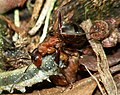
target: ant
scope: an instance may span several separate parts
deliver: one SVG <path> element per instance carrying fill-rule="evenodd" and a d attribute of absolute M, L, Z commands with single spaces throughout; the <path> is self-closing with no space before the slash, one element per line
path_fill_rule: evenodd
<path fill-rule="evenodd" d="M 39 44 L 39 45 L 36 49 L 35 48 L 31 54 L 30 52 L 31 58 L 31 59 L 37 68 L 41 68 L 40 67 L 42 63 L 42 57 L 43 57 L 48 54 L 52 54 L 55 53 L 55 61 L 58 65 L 60 68 L 60 63 L 61 57 L 60 59 L 61 53 L 65 58 L 63 59 L 61 59 L 67 61 L 72 64 L 73 63 L 75 62 L 70 61 L 72 59 L 72 56 L 77 56 L 78 58 L 78 54 L 75 52 L 68 51 L 64 50 L 64 47 L 69 48 L 74 51 L 73 49 L 75 48 L 75 50 L 79 49 L 85 44 L 87 40 L 83 29 L 79 26 L 77 24 L 71 23 L 62 24 L 61 13 L 60 11 L 58 14 L 58 29 L 59 31 L 55 33 L 55 35 L 50 37 L 43 42 Z M 13 88 L 16 83 L 17 82 L 21 79 L 24 75 L 20 77 L 12 86 L 10 91 L 12 91 Z M 70 55 L 71 59 L 70 58 L 69 62 L 68 60 L 68 56 L 66 56 L 67 54 Z M 70 84 L 71 83 L 71 79 L 68 78 L 67 80 Z M 27 71 L 31 64 L 30 64 L 24 72 L 25 73 Z M 67 70 L 72 74 L 71 70 Z M 62 53 L 63 50 L 66 53 Z M 74 78 L 73 78 L 72 82 L 74 82 Z M 65 66 L 61 66 L 61 68 L 63 67 Z M 73 68 L 75 71 L 77 70 Z M 72 66 L 71 64 L 70 66 Z M 74 76 L 74 74 L 72 75 Z"/>
<path fill-rule="evenodd" d="M 33 51 L 31 57 L 34 62 L 34 63 L 37 67 L 41 66 L 42 58 L 44 56 L 47 54 L 51 54 L 55 52 L 57 53 L 57 57 L 59 55 L 60 51 L 63 46 L 70 48 L 74 48 L 78 49 L 82 47 L 86 42 L 87 40 L 83 29 L 79 26 L 73 23 L 67 23 L 62 25 L 61 14 L 61 12 L 59 12 L 58 15 L 58 27 L 59 31 L 58 32 L 57 31 L 55 35 L 47 39 L 42 43 L 39 44 L 38 48 L 37 48 L 34 50 Z M 58 60 L 57 62 L 59 62 Z"/>
<path fill-rule="evenodd" d="M 78 69 L 79 61 L 79 57 L 80 59 L 79 53 L 80 49 L 84 46 L 87 41 L 86 36 L 84 31 L 81 27 L 74 23 L 68 23 L 62 24 L 62 20 L 61 13 L 59 10 L 58 15 L 58 32 L 55 33 L 55 35 L 48 38 L 43 42 L 39 44 L 38 48 L 37 48 L 32 52 L 31 57 L 33 61 L 34 64 L 39 68 L 41 66 L 42 62 L 42 57 L 43 57 L 48 54 L 52 54 L 55 53 L 56 55 L 55 60 L 54 60 L 58 65 L 64 77 L 65 80 L 66 78 L 67 83 L 71 83 L 75 82 L 76 78 L 76 74 Z M 97 33 L 100 38 L 96 38 L 96 40 L 103 39 L 103 36 L 99 35 L 102 34 L 101 29 L 103 30 L 107 29 L 107 23 L 104 24 L 104 23 L 100 21 L 101 22 L 97 22 L 91 27 L 91 33 L 90 32 L 91 38 L 95 39 L 96 35 L 97 34 L 93 35 L 97 32 L 92 30 L 99 30 Z M 60 66 L 61 64 L 60 62 L 61 60 L 66 62 L 67 64 L 67 66 Z M 62 59 L 61 56 L 61 55 L 66 56 L 68 56 Z M 57 80 L 55 79 L 57 81 L 59 81 L 59 77 L 57 75 Z M 108 36 L 107 32 L 105 36 L 105 37 Z M 64 85 L 64 84 L 65 83 L 61 84 Z M 100 25 L 101 23 L 101 27 Z M 98 32 L 100 31 L 100 33 Z M 104 28 L 101 28 L 102 27 Z"/>
<path fill-rule="evenodd" d="M 54 56 L 56 56 L 54 61 L 58 64 L 58 66 L 63 74 L 67 78 L 65 78 L 68 83 L 76 82 L 74 81 L 76 80 L 75 77 L 78 67 L 79 53 L 78 54 L 79 49 L 80 49 L 84 46 L 87 41 L 86 36 L 84 31 L 81 27 L 76 24 L 72 23 L 68 23 L 62 24 L 62 20 L 61 13 L 59 10 L 58 15 L 58 32 L 55 33 L 55 35 L 48 38 L 43 42 L 39 44 L 38 48 L 37 48 L 32 52 L 31 57 L 32 59 L 34 64 L 39 68 L 41 66 L 42 62 L 42 57 L 43 57 L 48 54 L 53 54 L 53 53 L 57 54 Z M 60 64 L 60 60 L 62 60 L 64 64 Z M 62 59 L 61 56 L 66 56 L 66 57 Z"/>

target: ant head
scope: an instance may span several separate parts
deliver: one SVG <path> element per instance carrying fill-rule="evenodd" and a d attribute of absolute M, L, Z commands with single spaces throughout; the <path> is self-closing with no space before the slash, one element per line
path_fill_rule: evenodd
<path fill-rule="evenodd" d="M 42 57 L 38 50 L 38 48 L 34 49 L 32 53 L 30 53 L 31 58 L 34 64 L 38 67 L 40 67 L 42 63 Z"/>

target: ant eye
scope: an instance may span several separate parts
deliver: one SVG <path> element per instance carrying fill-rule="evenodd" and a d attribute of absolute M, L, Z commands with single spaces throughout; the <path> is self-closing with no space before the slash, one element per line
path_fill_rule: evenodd
<path fill-rule="evenodd" d="M 30 53 L 31 57 L 31 58 L 34 64 L 38 67 L 40 67 L 42 63 L 42 57 L 38 50 L 38 48 L 36 48 L 36 50 L 35 48 L 31 54 Z"/>

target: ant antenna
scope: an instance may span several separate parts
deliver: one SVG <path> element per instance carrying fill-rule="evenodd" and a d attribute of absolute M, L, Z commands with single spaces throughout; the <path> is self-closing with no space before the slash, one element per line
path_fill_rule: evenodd
<path fill-rule="evenodd" d="M 14 82 L 12 86 L 11 87 L 10 92 L 11 94 L 13 90 L 16 83 L 18 83 L 25 75 L 27 71 L 32 64 L 30 64 L 30 66 L 29 64 L 23 73 L 24 74 L 20 76 L 22 77 L 20 77 L 15 81 Z"/>
<path fill-rule="evenodd" d="M 61 12 L 59 10 L 58 15 L 58 24 L 59 34 L 60 36 L 60 32 L 62 31 L 62 21 Z"/>

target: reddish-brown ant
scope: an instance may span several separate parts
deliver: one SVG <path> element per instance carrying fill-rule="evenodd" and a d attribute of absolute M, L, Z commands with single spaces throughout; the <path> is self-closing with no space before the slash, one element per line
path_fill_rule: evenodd
<path fill-rule="evenodd" d="M 76 49 L 80 48 L 84 45 L 86 41 L 86 37 L 84 32 L 82 28 L 79 26 L 73 23 L 70 23 L 62 24 L 61 16 L 61 12 L 59 12 L 58 17 L 58 25 L 59 25 L 58 27 L 59 31 L 57 32 L 56 33 L 54 36 L 50 37 L 44 41 L 45 42 L 39 44 L 38 48 L 34 50 L 32 54 L 32 58 L 34 62 L 34 63 L 37 67 L 41 66 L 42 62 L 41 64 L 42 60 L 42 57 L 46 55 L 46 54 L 50 54 L 55 52 L 57 53 L 56 55 L 56 59 L 54 60 L 58 63 L 59 63 L 59 59 L 61 59 L 57 57 L 60 57 L 60 51 L 63 49 L 60 49 L 64 47 L 62 46 L 70 48 L 76 48 Z"/>
<path fill-rule="evenodd" d="M 60 11 L 59 13 L 59 18 L 58 16 L 59 21 L 58 26 L 59 24 L 59 30 L 55 35 L 50 37 L 44 41 L 45 42 L 39 44 L 38 48 L 37 48 L 32 52 L 31 57 L 34 62 L 35 65 L 39 68 L 41 66 L 42 62 L 42 57 L 48 54 L 51 54 L 56 53 L 55 63 L 56 62 L 59 66 L 61 51 L 62 51 L 71 56 L 68 57 L 70 58 L 66 58 L 69 64 L 67 65 L 70 67 L 63 69 L 65 70 L 61 71 L 65 77 L 65 78 L 67 82 L 67 83 L 64 80 L 62 85 L 75 81 L 75 77 L 78 66 L 79 59 L 77 58 L 79 58 L 79 54 L 76 50 L 79 49 L 85 44 L 86 40 L 85 34 L 82 28 L 73 23 L 70 23 L 62 24 L 61 15 Z M 94 37 L 97 37 L 92 34 L 92 33 L 94 33 L 93 31 L 91 34 L 91 36 L 95 39 Z M 71 50 L 75 50 L 76 51 L 74 52 L 68 51 Z M 56 81 L 59 81 L 58 77 Z M 95 25 L 93 28 L 95 28 L 96 29 Z M 74 64 L 74 63 L 78 63 L 78 64 Z M 11 89 L 12 89 L 14 85 L 13 85 Z M 71 48 L 68 50 L 67 49 L 69 48 Z M 92 30 L 92 29 L 91 27 L 91 32 Z M 26 71 L 28 69 L 27 67 Z M 96 28 L 98 29 L 99 27 Z M 63 48 L 67 48 L 65 49 Z"/>
<path fill-rule="evenodd" d="M 55 35 L 50 37 L 43 42 L 39 44 L 38 48 L 37 48 L 33 51 L 31 56 L 34 64 L 39 68 L 41 66 L 42 62 L 42 57 L 43 57 L 48 54 L 52 54 L 55 53 L 56 55 L 55 60 L 54 60 L 58 65 L 58 67 L 60 68 L 62 75 L 63 73 L 64 80 L 61 80 L 60 83 L 59 85 L 65 85 L 67 81 L 67 83 L 71 83 L 75 82 L 76 78 L 77 69 L 78 69 L 79 58 L 79 54 L 77 50 L 81 49 L 81 47 L 87 42 L 85 34 L 82 28 L 76 24 L 72 23 L 70 23 L 62 24 L 61 16 L 61 12 L 59 12 L 58 17 L 58 32 L 55 33 Z M 61 83 L 61 81 L 66 81 L 65 84 Z M 61 60 L 63 61 L 62 65 L 60 61 Z"/>
<path fill-rule="evenodd" d="M 42 57 L 48 54 L 51 54 L 56 53 L 55 61 L 59 66 L 60 69 L 62 69 L 61 71 L 67 82 L 68 83 L 70 83 L 75 82 L 76 78 L 76 73 L 78 69 L 79 61 L 79 54 L 77 50 L 81 49 L 86 42 L 86 36 L 82 28 L 76 24 L 72 23 L 70 23 L 62 24 L 61 13 L 62 12 L 59 12 L 58 17 L 58 32 L 56 32 L 54 36 L 52 36 L 47 39 L 42 43 L 39 44 L 38 48 L 33 51 L 33 55 L 32 60 L 33 58 L 34 64 L 38 67 L 40 67 L 42 63 Z M 100 40 L 100 41 L 103 40 L 107 37 L 109 37 L 109 32 L 108 23 L 107 23 L 103 21 L 96 21 L 90 29 L 91 33 L 90 32 L 91 39 Z M 67 62 L 67 67 L 66 65 L 64 69 L 62 65 L 60 68 L 60 60 L 65 61 L 66 64 Z M 67 56 L 66 60 L 62 60 L 61 57 L 61 52 L 64 52 L 62 53 L 67 55 Z M 106 45 L 108 46 L 109 45 L 105 43 L 105 45 Z M 113 42 L 109 41 L 111 45 L 111 43 Z"/>

